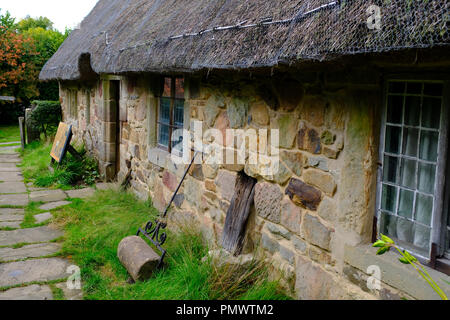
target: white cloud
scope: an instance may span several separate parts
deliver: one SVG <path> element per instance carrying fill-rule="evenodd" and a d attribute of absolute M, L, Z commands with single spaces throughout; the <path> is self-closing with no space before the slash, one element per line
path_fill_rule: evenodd
<path fill-rule="evenodd" d="M 98 0 L 28 0 L 0 0 L 0 5 L 1 13 L 3 14 L 8 10 L 14 18 L 15 17 L 17 21 L 29 15 L 32 17 L 36 17 L 43 16 L 49 18 L 54 23 L 54 27 L 61 31 L 65 31 L 65 27 L 75 28 L 94 7 Z"/>

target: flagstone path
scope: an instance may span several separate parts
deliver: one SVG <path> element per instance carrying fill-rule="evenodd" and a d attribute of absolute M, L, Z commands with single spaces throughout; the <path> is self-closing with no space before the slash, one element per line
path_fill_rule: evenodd
<path fill-rule="evenodd" d="M 30 185 L 25 185 L 21 170 L 17 166 L 21 161 L 19 154 L 14 152 L 17 147 L 4 147 L 0 146 L 0 300 L 53 300 L 53 294 L 52 287 L 62 290 L 66 299 L 77 300 L 82 299 L 82 290 L 68 290 L 66 280 L 73 273 L 68 273 L 68 268 L 73 263 L 57 256 L 61 249 L 61 244 L 57 241 L 63 236 L 63 232 L 46 225 L 29 228 L 20 228 L 25 216 L 25 207 L 31 202 L 43 202 L 39 209 L 49 211 L 34 215 L 36 224 L 49 222 L 52 217 L 50 210 L 69 204 L 71 198 L 85 198 L 93 195 L 94 189 L 90 188 L 66 191 L 58 190 L 48 190 L 41 188 L 34 188 Z"/>

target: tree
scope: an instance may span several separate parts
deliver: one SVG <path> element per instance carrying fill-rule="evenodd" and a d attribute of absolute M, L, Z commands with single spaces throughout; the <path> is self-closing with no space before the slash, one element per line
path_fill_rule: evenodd
<path fill-rule="evenodd" d="M 23 32 L 28 30 L 31 29 L 37 28 L 41 28 L 45 30 L 54 30 L 53 26 L 53 22 L 49 19 L 45 17 L 33 18 L 32 18 L 28 15 L 27 17 L 17 23 L 17 29 L 19 32 Z"/>
<path fill-rule="evenodd" d="M 14 18 L 7 12 L 3 15 L 0 11 L 0 95 L 10 95 L 16 98 L 16 104 L 0 105 L 0 121 L 11 120 L 16 120 L 18 115 L 22 113 L 24 106 L 28 106 L 31 100 L 39 99 L 44 100 L 59 100 L 58 82 L 54 81 L 42 83 L 38 80 L 39 73 L 44 65 L 56 51 L 69 34 L 70 30 L 66 29 L 64 34 L 53 28 L 53 24 L 47 17 L 32 18 L 28 16 L 24 19 L 16 23 Z"/>
<path fill-rule="evenodd" d="M 0 92 L 3 95 L 11 95 L 15 96 L 17 101 L 20 102 L 27 100 L 38 94 L 35 83 L 33 83 L 37 73 L 33 60 L 37 54 L 35 50 L 34 41 L 28 36 L 18 34 L 12 27 L 14 19 L 10 18 L 9 13 L 5 15 L 0 16 Z"/>

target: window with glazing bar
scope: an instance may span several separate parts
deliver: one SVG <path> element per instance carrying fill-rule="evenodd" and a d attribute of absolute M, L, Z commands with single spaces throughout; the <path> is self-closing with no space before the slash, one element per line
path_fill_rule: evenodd
<path fill-rule="evenodd" d="M 431 245 L 434 233 L 448 233 L 447 220 L 448 210 L 442 206 L 443 198 L 438 182 L 440 173 L 446 173 L 439 158 L 447 150 L 440 150 L 442 139 L 447 138 L 442 134 L 446 123 L 442 118 L 444 111 L 443 95 L 444 84 L 440 82 L 412 81 L 388 81 L 386 105 L 384 115 L 382 139 L 381 143 L 382 167 L 379 184 L 379 196 L 378 205 L 379 231 L 396 239 L 400 245 L 426 258 L 430 257 Z M 448 248 L 449 237 L 439 244 L 441 248 Z M 433 219 L 442 219 L 440 226 L 436 228 L 437 222 Z"/>
<path fill-rule="evenodd" d="M 182 139 L 182 135 L 177 134 L 176 130 L 183 129 L 184 117 L 184 79 L 179 77 L 165 77 L 163 81 L 161 93 L 159 100 L 158 121 L 157 120 L 158 128 L 158 141 L 157 139 L 158 146 L 170 152 L 175 148 L 181 151 Z"/>

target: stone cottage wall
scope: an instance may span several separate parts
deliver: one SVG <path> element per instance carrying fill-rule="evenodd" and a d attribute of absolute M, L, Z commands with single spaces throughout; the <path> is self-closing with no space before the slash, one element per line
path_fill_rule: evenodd
<path fill-rule="evenodd" d="M 346 84 L 332 77 L 326 79 L 327 86 L 317 85 L 316 76 L 306 81 L 296 79 L 267 81 L 262 79 L 230 80 L 227 86 L 224 81 L 186 79 L 186 107 L 190 116 L 187 122 L 188 127 L 196 120 L 203 121 L 204 129 L 215 128 L 225 132 L 227 128 L 280 130 L 280 151 L 281 167 L 276 175 L 268 177 L 261 173 L 263 168 L 251 164 L 195 165 L 186 180 L 175 202 L 172 214 L 194 217 L 199 222 L 207 238 L 216 243 L 220 239 L 226 215 L 233 193 L 237 173 L 242 170 L 248 175 L 257 178 L 254 207 L 249 221 L 245 251 L 251 252 L 258 248 L 267 256 L 274 268 L 274 276 L 281 274 L 285 285 L 300 299 L 321 299 L 386 298 L 388 294 L 395 295 L 398 291 L 384 284 L 381 291 L 368 290 L 366 283 L 367 272 L 350 266 L 345 258 L 346 248 L 369 243 L 371 237 L 375 203 L 380 101 L 380 90 L 377 83 Z M 150 79 L 122 77 L 121 86 L 121 111 L 120 180 L 131 168 L 131 187 L 143 199 L 151 198 L 155 207 L 162 211 L 172 195 L 184 170 L 184 166 L 176 166 L 167 154 L 150 145 L 154 138 L 154 90 Z M 103 107 L 102 86 L 100 81 L 90 86 L 90 122 L 86 121 L 86 105 L 83 101 L 83 88 L 78 88 L 79 113 L 77 119 L 72 119 L 67 109 L 66 92 L 69 85 L 61 84 L 61 96 L 65 121 L 74 125 L 75 140 L 84 142 L 88 150 L 98 157 L 103 133 L 99 116 Z M 230 141 L 224 140 L 224 146 L 229 147 Z"/>

